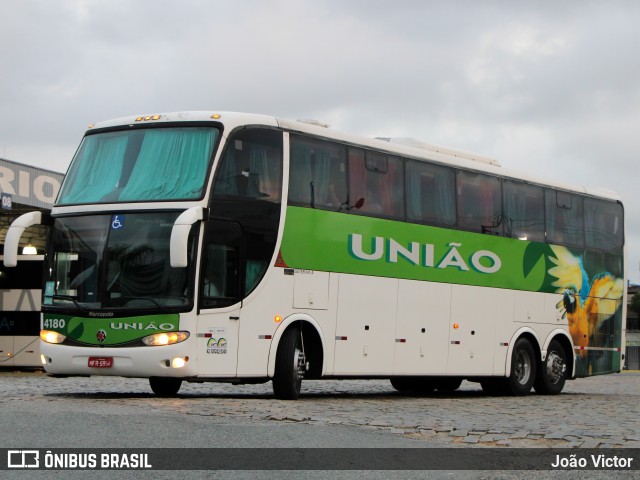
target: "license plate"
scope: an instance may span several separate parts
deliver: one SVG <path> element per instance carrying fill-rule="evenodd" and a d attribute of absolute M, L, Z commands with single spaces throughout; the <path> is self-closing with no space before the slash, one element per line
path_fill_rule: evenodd
<path fill-rule="evenodd" d="M 88 367 L 97 368 L 111 368 L 113 364 L 113 357 L 89 357 L 88 362 Z"/>

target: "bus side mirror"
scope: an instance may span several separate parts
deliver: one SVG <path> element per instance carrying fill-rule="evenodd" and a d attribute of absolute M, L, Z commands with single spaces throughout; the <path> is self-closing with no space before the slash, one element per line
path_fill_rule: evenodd
<path fill-rule="evenodd" d="M 16 267 L 17 263 L 18 252 L 20 239 L 25 229 L 31 226 L 43 223 L 42 222 L 42 212 L 38 211 L 34 211 L 22 215 L 15 220 L 10 226 L 6 234 L 4 248 L 4 267 Z"/>
<path fill-rule="evenodd" d="M 187 267 L 188 239 L 192 225 L 198 221 L 203 219 L 203 209 L 200 207 L 193 207 L 188 209 L 178 216 L 172 228 L 170 240 L 170 265 L 174 268 L 182 268 Z"/>

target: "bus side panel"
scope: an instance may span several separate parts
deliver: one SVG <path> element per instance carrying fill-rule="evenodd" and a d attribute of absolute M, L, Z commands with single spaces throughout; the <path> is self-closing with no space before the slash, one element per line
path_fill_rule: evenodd
<path fill-rule="evenodd" d="M 395 337 L 398 293 L 398 279 L 349 275 L 340 275 L 339 284 L 334 373 L 338 375 L 389 375 L 393 374 Z"/>
<path fill-rule="evenodd" d="M 454 284 L 452 291 L 449 351 L 448 375 L 492 375 L 494 371 L 494 361 L 496 357 L 501 363 L 507 347 L 501 345 L 504 332 L 513 330 L 513 294 L 509 290 L 467 286 Z"/>
<path fill-rule="evenodd" d="M 399 286 L 397 323 L 395 337 L 395 352 L 394 375 L 435 375 L 444 373 L 447 365 L 449 344 L 449 330 L 451 307 L 451 292 L 452 288 L 451 284 L 402 280 Z"/>
<path fill-rule="evenodd" d="M 285 269 L 279 268 L 270 268 L 261 282 L 251 294 L 243 302 L 239 321 L 239 335 L 237 377 L 266 377 L 269 363 L 269 354 L 271 347 L 271 339 L 280 324 L 275 320 L 277 316 L 285 318 L 292 313 L 294 282 L 294 276 L 285 274 Z"/>

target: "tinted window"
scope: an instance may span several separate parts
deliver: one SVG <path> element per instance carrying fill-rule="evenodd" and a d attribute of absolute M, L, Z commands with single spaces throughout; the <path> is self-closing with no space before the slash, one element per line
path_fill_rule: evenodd
<path fill-rule="evenodd" d="M 289 187 L 289 202 L 313 208 L 324 208 L 334 210 L 339 210 L 347 207 L 347 188 L 346 147 L 328 142 L 292 136 Z"/>
<path fill-rule="evenodd" d="M 501 208 L 500 179 L 494 177 L 476 173 L 459 171 L 457 175 L 457 208 L 458 226 L 463 229 L 485 233 L 498 233 L 500 228 Z"/>
<path fill-rule="evenodd" d="M 349 148 L 349 183 L 350 193 L 349 200 L 352 206 L 357 205 L 361 208 L 352 208 L 350 213 L 364 214 L 389 218 L 395 218 L 404 220 L 404 166 L 401 159 L 384 154 L 353 148 Z"/>
<path fill-rule="evenodd" d="M 509 180 L 503 181 L 504 199 L 504 217 L 503 222 L 505 235 L 514 238 L 533 241 L 544 242 L 545 238 L 544 211 L 544 191 L 542 187 Z"/>
<path fill-rule="evenodd" d="M 584 246 L 583 209 L 583 200 L 580 196 L 566 192 L 547 190 L 545 193 L 545 206 L 547 239 L 549 243 L 579 247 Z"/>
<path fill-rule="evenodd" d="M 228 142 L 225 151 L 217 169 L 214 190 L 214 195 L 221 196 L 247 197 L 276 203 L 280 202 L 281 196 L 282 174 L 282 133 L 274 131 L 259 129 L 238 130 Z"/>
<path fill-rule="evenodd" d="M 453 169 L 447 167 L 409 160 L 406 164 L 406 186 L 407 220 L 413 222 L 450 226 L 454 225 L 456 220 L 455 203 L 455 173 Z"/>
<path fill-rule="evenodd" d="M 585 198 L 584 202 L 585 218 L 585 238 L 587 247 L 604 250 L 611 250 L 621 248 L 624 240 L 623 233 L 623 211 L 622 207 L 619 203 L 589 198 Z"/>

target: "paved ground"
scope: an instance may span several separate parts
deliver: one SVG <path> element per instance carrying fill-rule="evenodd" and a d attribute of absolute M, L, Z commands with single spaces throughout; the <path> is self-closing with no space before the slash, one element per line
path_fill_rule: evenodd
<path fill-rule="evenodd" d="M 458 392 L 446 395 L 410 396 L 396 392 L 386 380 L 364 381 L 308 381 L 303 383 L 303 394 L 299 401 L 278 401 L 272 397 L 271 384 L 238 386 L 212 383 L 202 384 L 184 384 L 177 399 L 165 399 L 152 396 L 147 380 L 101 377 L 56 379 L 37 373 L 1 372 L 0 377 L 0 409 L 6 414 L 18 405 L 32 404 L 34 409 L 41 410 L 44 401 L 48 411 L 62 408 L 71 399 L 80 400 L 85 399 L 103 406 L 149 409 L 160 412 L 202 417 L 221 417 L 270 425 L 305 424 L 325 427 L 338 426 L 384 432 L 401 439 L 414 439 L 429 446 L 575 447 L 579 448 L 612 447 L 640 448 L 640 372 L 633 372 L 569 381 L 563 393 L 557 396 L 497 397 L 484 396 L 478 384 L 464 382 Z"/>

